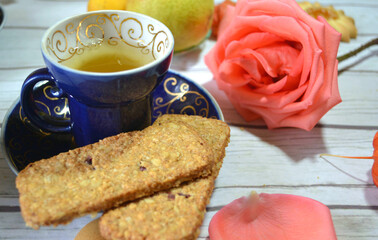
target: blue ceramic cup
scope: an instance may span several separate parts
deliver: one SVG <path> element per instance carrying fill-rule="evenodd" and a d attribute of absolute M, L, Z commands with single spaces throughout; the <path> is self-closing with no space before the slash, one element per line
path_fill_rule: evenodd
<path fill-rule="evenodd" d="M 68 18 L 59 22 L 53 26 L 44 34 L 41 45 L 42 53 L 46 67 L 35 71 L 26 78 L 22 87 L 20 100 L 23 111 L 32 124 L 46 132 L 72 132 L 77 146 L 82 146 L 96 142 L 103 138 L 127 131 L 143 129 L 151 124 L 151 93 L 164 77 L 170 65 L 174 47 L 174 39 L 169 29 L 159 21 L 144 15 L 126 11 L 118 11 L 107 10 L 87 13 Z M 90 52 L 95 53 L 104 44 L 108 45 L 104 54 L 124 55 L 133 62 L 143 58 L 143 62 L 137 64 L 135 68 L 110 72 L 97 72 L 97 67 L 91 71 L 74 68 L 84 61 L 92 58 Z M 54 86 L 51 90 L 54 97 L 65 99 L 68 108 L 54 109 L 66 116 L 65 111 L 69 111 L 69 118 L 54 118 L 48 115 L 41 115 L 36 106 L 33 94 L 38 85 L 49 80 Z M 109 58 L 100 58 L 107 64 Z M 67 63 L 73 62 L 72 66 Z"/>

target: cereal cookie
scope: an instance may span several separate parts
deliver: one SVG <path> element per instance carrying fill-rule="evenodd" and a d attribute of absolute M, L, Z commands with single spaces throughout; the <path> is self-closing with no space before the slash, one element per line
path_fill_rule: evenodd
<path fill-rule="evenodd" d="M 189 126 L 183 123 L 173 122 L 160 122 L 139 132 L 129 133 L 103 140 L 98 143 L 63 153 L 51 158 L 38 161 L 27 166 L 16 178 L 16 185 L 19 191 L 21 212 L 26 224 L 36 229 L 43 225 L 54 225 L 68 223 L 74 218 L 85 214 L 109 209 L 127 201 L 150 195 L 156 192 L 177 186 L 182 182 L 210 174 L 214 161 L 212 150 L 204 140 Z"/>
<path fill-rule="evenodd" d="M 122 240 L 140 239 L 149 240 L 158 240 L 171 239 L 173 240 L 196 239 L 206 211 L 206 206 L 209 202 L 214 185 L 215 180 L 221 167 L 223 158 L 225 154 L 225 149 L 229 141 L 230 133 L 230 129 L 224 122 L 217 120 L 204 118 L 197 116 L 173 115 L 164 115 L 159 118 L 155 124 L 161 124 L 167 122 L 183 122 L 187 124 L 197 131 L 204 140 L 211 146 L 216 163 L 213 168 L 211 175 L 183 184 L 180 186 L 128 204 L 107 212 L 101 217 L 99 225 L 101 234 L 105 239 Z"/>

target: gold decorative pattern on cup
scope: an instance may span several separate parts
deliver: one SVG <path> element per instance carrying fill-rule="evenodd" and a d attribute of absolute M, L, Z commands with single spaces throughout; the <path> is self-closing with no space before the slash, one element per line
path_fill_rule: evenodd
<path fill-rule="evenodd" d="M 35 100 L 36 105 L 39 107 L 40 111 L 50 116 L 55 115 L 64 120 L 68 120 L 69 119 L 68 115 L 69 113 L 68 100 L 66 97 L 64 100 L 64 104 L 62 105 L 58 105 L 61 103 L 57 102 L 57 104 L 53 105 L 53 109 L 50 109 L 49 105 L 44 102 L 39 100 Z M 49 85 L 42 87 L 43 96 L 47 99 L 51 101 L 60 101 L 63 99 L 51 96 L 51 92 L 49 95 L 50 90 L 54 87 L 50 85 Z M 29 126 L 31 124 L 29 119 L 25 116 L 22 110 L 22 109 L 21 105 L 18 111 L 19 118 L 21 121 L 25 126 Z M 52 133 L 45 132 L 40 129 L 37 130 L 43 135 L 49 135 Z"/>
<path fill-rule="evenodd" d="M 82 54 L 86 48 L 96 47 L 104 41 L 114 46 L 122 43 L 134 48 L 140 49 L 141 54 L 151 54 L 154 60 L 158 58 L 157 53 L 164 53 L 170 45 L 168 34 L 162 30 L 154 30 L 157 28 L 151 23 L 145 25 L 136 18 L 130 17 L 123 19 L 117 14 L 94 13 L 83 18 L 76 27 L 73 22 L 68 23 L 63 30 L 57 30 L 50 35 L 46 40 L 46 49 L 56 58 L 59 63 L 71 59 L 73 56 Z M 110 26 L 111 29 L 104 28 Z M 107 36 L 111 32 L 111 36 Z"/>
<path fill-rule="evenodd" d="M 64 104 L 65 105 L 61 106 L 58 105 L 53 108 L 53 111 L 55 115 L 62 116 L 63 119 L 68 119 L 70 118 L 66 116 L 69 112 L 68 102 L 68 98 L 64 98 Z M 50 86 L 47 86 L 43 88 L 43 93 L 46 98 L 53 101 L 61 100 L 60 98 L 54 97 L 49 96 L 48 91 L 49 91 L 54 87 Z M 50 113 L 51 116 L 50 109 L 46 106 L 48 108 L 48 112 Z"/>
<path fill-rule="evenodd" d="M 21 105 L 18 110 L 19 118 L 24 126 L 26 127 L 30 127 L 31 123 L 29 119 L 23 114 L 23 113 Z M 38 129 L 38 133 L 42 135 L 43 136 L 48 136 L 52 134 L 47 132 L 42 131 L 44 130 Z M 41 103 L 40 101 L 36 102 L 37 103 Z M 46 107 L 48 108 L 47 105 Z"/>

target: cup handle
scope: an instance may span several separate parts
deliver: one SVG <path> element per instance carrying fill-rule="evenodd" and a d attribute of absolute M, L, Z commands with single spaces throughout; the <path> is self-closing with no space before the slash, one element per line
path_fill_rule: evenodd
<path fill-rule="evenodd" d="M 38 114 L 38 109 L 36 106 L 33 95 L 34 86 L 39 82 L 48 80 L 53 86 L 56 86 L 55 80 L 47 68 L 41 68 L 31 73 L 25 80 L 21 89 L 20 102 L 23 111 L 26 116 L 30 121 L 33 124 L 42 130 L 47 132 L 62 133 L 67 133 L 71 131 L 71 126 L 69 120 L 57 120 L 52 117 L 51 118 L 47 117 L 42 118 L 42 116 Z M 55 97 L 60 98 L 65 98 L 65 94 L 63 93 L 62 89 L 58 88 L 59 91 L 56 92 Z"/>

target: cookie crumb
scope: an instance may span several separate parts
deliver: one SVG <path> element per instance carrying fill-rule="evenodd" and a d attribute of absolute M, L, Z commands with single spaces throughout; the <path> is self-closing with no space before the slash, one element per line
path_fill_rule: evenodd
<path fill-rule="evenodd" d="M 174 200 L 175 199 L 175 195 L 171 193 L 168 194 L 168 199 L 170 200 Z"/>
<path fill-rule="evenodd" d="M 84 162 L 89 165 L 92 165 L 92 157 L 91 156 L 87 156 L 87 157 Z"/>
<path fill-rule="evenodd" d="M 190 194 L 178 193 L 179 196 L 184 196 L 185 198 L 189 198 L 191 195 Z"/>

